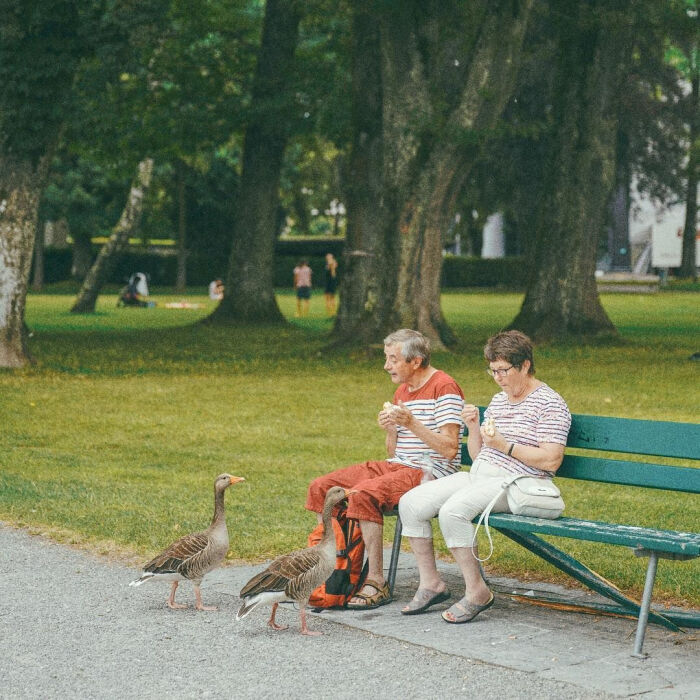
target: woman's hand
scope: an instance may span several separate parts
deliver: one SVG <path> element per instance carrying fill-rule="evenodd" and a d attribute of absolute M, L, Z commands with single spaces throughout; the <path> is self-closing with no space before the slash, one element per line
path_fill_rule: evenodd
<path fill-rule="evenodd" d="M 507 454 L 509 444 L 508 442 L 495 426 L 492 436 L 483 424 L 480 428 L 480 433 L 483 445 L 500 451 Z"/>
<path fill-rule="evenodd" d="M 470 432 L 479 426 L 479 408 L 475 405 L 469 404 L 465 404 L 461 412 L 462 419 Z"/>

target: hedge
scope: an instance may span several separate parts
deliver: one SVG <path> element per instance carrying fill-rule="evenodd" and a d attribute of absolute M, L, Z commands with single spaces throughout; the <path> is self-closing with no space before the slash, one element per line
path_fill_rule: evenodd
<path fill-rule="evenodd" d="M 442 288 L 481 287 L 502 287 L 514 289 L 523 289 L 526 282 L 526 265 L 523 257 L 488 259 L 447 255 L 444 260 L 442 278 Z M 316 289 L 322 288 L 324 281 L 325 253 L 332 251 L 339 261 L 339 276 L 343 275 L 342 240 L 321 240 L 312 242 L 282 241 L 277 242 L 274 264 L 274 287 L 289 288 L 293 283 L 293 268 L 303 259 L 307 260 L 313 271 L 313 282 Z M 171 286 L 175 283 L 177 262 L 175 255 L 146 252 L 130 251 L 122 254 L 109 281 L 114 284 L 122 284 L 135 271 L 146 272 L 150 277 L 150 284 L 160 286 Z M 190 286 L 204 286 L 217 276 L 225 276 L 227 263 L 214 259 L 209 251 L 193 251 L 187 258 L 187 281 Z M 45 282 L 52 283 L 70 279 L 72 253 L 70 249 L 46 248 L 44 255 L 45 265 L 44 276 Z"/>
<path fill-rule="evenodd" d="M 490 259 L 447 255 L 444 259 L 442 277 L 442 288 L 479 287 L 502 287 L 514 289 L 523 289 L 527 281 L 527 266 L 525 260 L 522 256 Z"/>

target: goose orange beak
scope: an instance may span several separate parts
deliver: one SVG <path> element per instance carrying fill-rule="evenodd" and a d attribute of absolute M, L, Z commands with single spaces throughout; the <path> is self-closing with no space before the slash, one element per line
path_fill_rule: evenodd
<path fill-rule="evenodd" d="M 357 489 L 348 489 L 350 490 L 345 490 L 345 496 L 347 497 L 352 494 L 358 493 L 361 492 Z"/>
<path fill-rule="evenodd" d="M 231 476 L 230 479 L 230 483 L 233 484 L 240 482 L 245 481 L 245 478 L 236 476 Z"/>

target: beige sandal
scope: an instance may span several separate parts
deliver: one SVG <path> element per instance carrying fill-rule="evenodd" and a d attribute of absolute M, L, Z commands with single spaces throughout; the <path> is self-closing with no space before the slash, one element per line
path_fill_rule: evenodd
<path fill-rule="evenodd" d="M 486 610 L 492 606 L 495 600 L 492 592 L 488 603 L 481 605 L 470 602 L 464 596 L 461 600 L 454 604 L 447 610 L 442 613 L 442 617 L 445 622 L 452 624 L 461 624 L 470 622 L 480 613 Z M 453 619 L 445 616 L 450 615 Z"/>

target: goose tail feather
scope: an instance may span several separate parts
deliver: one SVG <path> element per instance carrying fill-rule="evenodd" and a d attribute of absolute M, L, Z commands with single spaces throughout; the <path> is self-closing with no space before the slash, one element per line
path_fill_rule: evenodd
<path fill-rule="evenodd" d="M 154 574 L 150 573 L 144 573 L 141 577 L 130 582 L 128 586 L 138 586 L 146 582 L 154 577 Z"/>
<path fill-rule="evenodd" d="M 243 603 L 239 609 L 236 614 L 236 621 L 243 619 L 245 617 L 256 608 L 263 602 L 260 597 L 256 597 L 251 599 L 244 599 Z"/>

